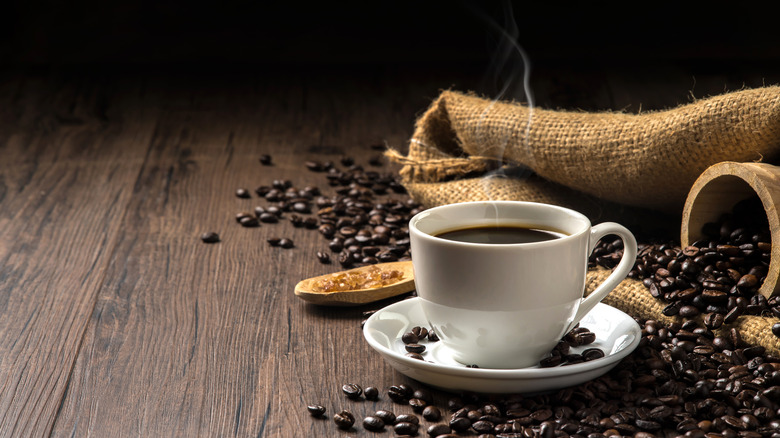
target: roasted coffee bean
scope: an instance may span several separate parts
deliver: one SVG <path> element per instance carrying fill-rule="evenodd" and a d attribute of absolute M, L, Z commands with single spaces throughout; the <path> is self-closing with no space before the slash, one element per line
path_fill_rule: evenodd
<path fill-rule="evenodd" d="M 419 418 L 415 415 L 409 414 L 401 414 L 396 416 L 395 423 L 397 424 L 402 422 L 406 422 L 411 423 L 416 425 L 420 422 Z"/>
<path fill-rule="evenodd" d="M 587 345 L 595 342 L 596 338 L 596 334 L 589 331 L 583 332 L 575 334 L 576 345 Z"/>
<path fill-rule="evenodd" d="M 206 232 L 202 234 L 201 233 L 200 239 L 205 243 L 215 243 L 220 242 L 220 235 L 215 232 Z"/>
<path fill-rule="evenodd" d="M 342 386 L 342 392 L 349 398 L 355 400 L 359 399 L 363 392 L 362 388 L 360 385 L 353 383 L 349 383 Z"/>
<path fill-rule="evenodd" d="M 271 165 L 272 163 L 272 159 L 271 155 L 265 154 L 264 154 L 259 157 L 259 162 L 264 165 Z"/>
<path fill-rule="evenodd" d="M 396 435 L 401 435 L 414 436 L 418 434 L 419 426 L 418 424 L 409 422 L 396 422 L 393 428 Z"/>
<path fill-rule="evenodd" d="M 286 238 L 282 238 L 278 243 L 279 246 L 283 248 L 289 249 L 294 247 L 294 243 L 292 239 Z"/>
<path fill-rule="evenodd" d="M 448 425 L 444 424 L 435 424 L 430 426 L 429 426 L 427 430 L 427 434 L 431 437 L 438 437 L 447 434 L 451 434 L 452 430 Z"/>
<path fill-rule="evenodd" d="M 386 410 L 379 410 L 373 415 L 382 420 L 385 425 L 393 425 L 396 421 L 396 415 L 392 411 Z"/>
<path fill-rule="evenodd" d="M 330 256 L 328 253 L 321 251 L 317 251 L 316 256 L 320 263 L 325 264 L 330 264 L 331 262 Z"/>
<path fill-rule="evenodd" d="M 582 352 L 582 356 L 585 361 L 589 361 L 605 357 L 604 351 L 598 348 L 588 348 Z"/>
<path fill-rule="evenodd" d="M 278 221 L 278 216 L 275 214 L 268 212 L 263 212 L 257 216 L 260 222 L 267 223 L 277 223 Z"/>
<path fill-rule="evenodd" d="M 260 225 L 258 220 L 256 217 L 252 216 L 246 216 L 239 219 L 239 223 L 244 227 L 257 227 Z"/>
<path fill-rule="evenodd" d="M 326 412 L 326 408 L 324 406 L 318 405 L 309 405 L 308 404 L 307 409 L 310 414 L 315 417 L 321 417 Z"/>
<path fill-rule="evenodd" d="M 411 406 L 414 412 L 419 413 L 421 413 L 428 404 L 428 402 L 422 399 L 416 398 L 411 398 L 408 402 L 409 406 Z"/>
<path fill-rule="evenodd" d="M 370 386 L 369 386 L 364 389 L 364 398 L 365 396 L 366 400 L 370 400 L 373 401 L 378 399 L 379 391 L 376 387 Z"/>
<path fill-rule="evenodd" d="M 388 396 L 393 402 L 398 403 L 405 403 L 410 397 L 402 387 L 398 386 L 391 386 L 388 390 Z"/>
<path fill-rule="evenodd" d="M 345 430 L 349 429 L 354 425 L 355 419 L 352 413 L 343 409 L 342 411 L 334 415 L 333 419 L 336 425 L 341 429 Z"/>
<path fill-rule="evenodd" d="M 435 406 L 427 406 L 423 409 L 422 414 L 423 418 L 428 421 L 435 422 L 440 420 L 442 416 L 441 412 L 439 408 Z"/>
<path fill-rule="evenodd" d="M 404 344 L 417 344 L 419 341 L 419 336 L 413 332 L 411 331 L 403 334 L 401 339 Z"/>
<path fill-rule="evenodd" d="M 385 425 L 384 421 L 378 417 L 374 416 L 369 416 L 364 418 L 363 423 L 363 427 L 367 430 L 376 432 L 384 430 Z"/>
<path fill-rule="evenodd" d="M 554 367 L 560 365 L 562 362 L 562 357 L 560 354 L 556 354 L 547 357 L 541 360 L 539 364 L 542 368 Z"/>
<path fill-rule="evenodd" d="M 282 239 L 277 237 L 269 237 L 271 238 L 267 238 L 267 243 L 271 246 L 279 246 L 281 242 Z"/>
<path fill-rule="evenodd" d="M 237 197 L 242 198 L 250 198 L 250 193 L 247 189 L 243 188 L 238 188 L 235 193 Z"/>
<path fill-rule="evenodd" d="M 468 418 L 464 417 L 459 417 L 453 418 L 449 421 L 449 426 L 452 430 L 450 431 L 463 432 L 467 430 L 471 427 L 471 422 Z"/>
<path fill-rule="evenodd" d="M 773 325 L 771 329 L 772 333 L 777 337 L 780 338 L 780 322 L 774 324 Z"/>
<path fill-rule="evenodd" d="M 408 352 L 422 354 L 426 349 L 427 348 L 423 345 L 419 344 L 409 344 L 405 345 L 405 348 Z"/>
<path fill-rule="evenodd" d="M 724 321 L 724 316 L 719 313 L 707 313 L 704 318 L 704 323 L 706 327 L 712 330 L 718 329 L 723 325 Z"/>

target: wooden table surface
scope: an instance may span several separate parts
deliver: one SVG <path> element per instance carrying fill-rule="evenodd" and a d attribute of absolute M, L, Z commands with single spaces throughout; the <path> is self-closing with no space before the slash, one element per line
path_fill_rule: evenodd
<path fill-rule="evenodd" d="M 303 302 L 292 294 L 299 279 L 339 270 L 339 264 L 321 264 L 314 255 L 327 247 L 318 232 L 292 226 L 288 221 L 247 229 L 236 224 L 235 214 L 267 203 L 255 196 L 240 200 L 234 192 L 286 179 L 301 188 L 311 183 L 332 194 L 323 174 L 309 171 L 303 162 L 351 156 L 364 167 L 377 152 L 371 145 L 384 144 L 405 150 L 416 117 L 442 89 L 485 90 L 478 71 L 416 71 L 409 69 L 337 70 L 252 73 L 226 71 L 39 69 L 7 70 L 0 75 L 0 436 L 370 436 L 362 427 L 343 434 L 329 421 L 312 419 L 306 404 L 322 404 L 331 414 L 348 407 L 359 417 L 392 404 L 384 392 L 391 385 L 405 383 L 420 386 L 392 369 L 365 343 L 360 328 L 363 312 L 388 303 L 351 308 L 320 308 Z M 551 65 L 531 76 L 537 104 L 552 108 L 641 111 L 670 107 L 724 91 L 776 82 L 779 76 L 755 66 L 726 70 L 717 66 L 700 71 L 648 66 L 619 71 Z M 378 402 L 347 402 L 340 386 L 348 381 L 383 390 Z M 291 237 L 295 248 L 270 247 L 267 237 Z M 222 242 L 205 245 L 199 237 L 205 231 L 219 232 Z M 272 155 L 273 165 L 264 167 L 258 160 L 262 154 Z M 387 163 L 379 171 L 395 172 Z"/>

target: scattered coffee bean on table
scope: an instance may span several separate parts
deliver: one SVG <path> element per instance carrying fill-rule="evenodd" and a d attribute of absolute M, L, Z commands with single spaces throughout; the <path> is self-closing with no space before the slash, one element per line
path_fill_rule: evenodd
<path fill-rule="evenodd" d="M 381 431 L 385 428 L 385 424 L 382 419 L 375 416 L 369 416 L 364 418 L 363 423 L 364 428 L 367 430 L 376 432 Z"/>
<path fill-rule="evenodd" d="M 259 157 L 259 162 L 264 165 L 271 165 L 272 163 L 272 159 L 271 155 L 265 154 L 264 154 Z"/>
<path fill-rule="evenodd" d="M 306 407 L 308 408 L 307 409 L 310 414 L 315 417 L 320 417 L 324 415 L 326 411 L 326 407 L 319 405 L 310 405 Z"/>
<path fill-rule="evenodd" d="M 218 233 L 214 232 L 206 232 L 202 234 L 201 235 L 201 240 L 205 243 L 215 243 L 220 242 L 220 237 Z"/>
<path fill-rule="evenodd" d="M 362 388 L 359 384 L 350 383 L 342 386 L 342 391 L 347 397 L 351 399 L 356 400 L 360 398 L 363 392 Z"/>
<path fill-rule="evenodd" d="M 335 423 L 339 428 L 344 430 L 349 429 L 354 425 L 355 420 L 354 416 L 350 411 L 343 410 L 336 414 L 335 414 L 333 418 Z"/>
<path fill-rule="evenodd" d="M 290 180 L 276 180 L 269 184 L 257 186 L 255 193 L 269 205 L 255 207 L 255 215 L 241 213 L 237 221 L 247 227 L 257 227 L 261 222 L 270 224 L 277 223 L 284 213 L 290 213 L 288 220 L 293 227 L 316 230 L 329 241 L 329 249 L 338 255 L 337 260 L 343 268 L 410 259 L 408 230 L 407 223 L 412 216 L 423 209 L 407 196 L 403 199 L 395 199 L 393 195 L 407 195 L 405 190 L 394 174 L 364 169 L 361 165 L 356 165 L 351 157 L 343 157 L 340 161 L 346 168 L 341 170 L 332 162 L 307 161 L 304 166 L 311 171 L 324 174 L 328 186 L 332 187 L 336 194 L 325 195 L 315 185 L 297 189 Z M 380 157 L 370 159 L 369 164 L 380 167 L 384 164 Z M 261 163 L 270 165 L 270 157 L 262 156 Z M 320 263 L 329 263 L 329 259 L 317 254 Z M 245 189 L 241 189 L 242 198 L 250 193 Z"/>

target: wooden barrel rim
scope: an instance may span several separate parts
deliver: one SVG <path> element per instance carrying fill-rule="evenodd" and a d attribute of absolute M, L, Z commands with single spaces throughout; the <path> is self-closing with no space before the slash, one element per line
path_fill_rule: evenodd
<path fill-rule="evenodd" d="M 681 243 L 684 248 L 702 237 L 701 229 L 705 222 L 716 221 L 721 214 L 729 212 L 735 203 L 756 194 L 762 202 L 768 220 L 772 243 L 770 263 L 767 276 L 759 292 L 767 298 L 780 292 L 778 277 L 780 273 L 780 243 L 780 224 L 780 219 L 776 208 L 780 201 L 780 167 L 762 163 L 747 163 L 723 162 L 714 165 L 705 170 L 695 182 L 689 193 L 684 206 L 681 229 Z"/>

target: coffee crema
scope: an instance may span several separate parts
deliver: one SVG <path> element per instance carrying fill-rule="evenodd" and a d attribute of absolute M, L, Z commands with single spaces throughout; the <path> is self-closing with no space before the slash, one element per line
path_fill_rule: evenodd
<path fill-rule="evenodd" d="M 490 244 L 517 244 L 549 241 L 567 236 L 565 233 L 536 226 L 508 225 L 481 225 L 479 226 L 465 227 L 434 234 L 435 237 L 449 240 L 469 243 Z"/>

